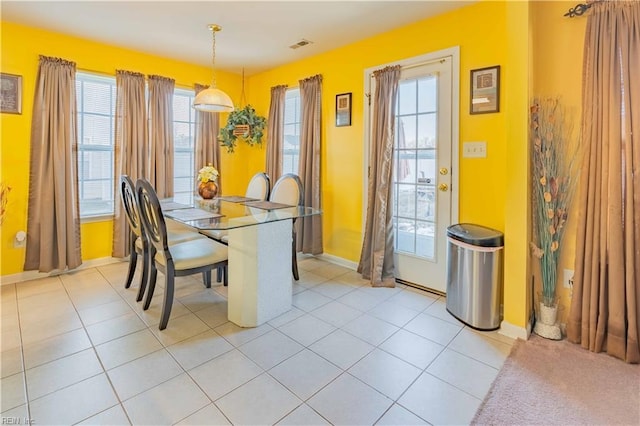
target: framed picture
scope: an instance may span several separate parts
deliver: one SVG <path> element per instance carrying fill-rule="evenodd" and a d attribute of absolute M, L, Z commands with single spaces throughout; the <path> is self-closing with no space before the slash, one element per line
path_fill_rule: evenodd
<path fill-rule="evenodd" d="M 352 93 L 350 92 L 336 95 L 336 126 L 338 127 L 351 125 L 351 107 Z"/>
<path fill-rule="evenodd" d="M 4 73 L 0 73 L 0 112 L 5 113 L 21 114 L 21 102 L 22 76 Z"/>
<path fill-rule="evenodd" d="M 499 103 L 500 81 L 500 65 L 472 70 L 471 71 L 471 81 L 470 114 L 478 114 L 499 112 L 500 102 Z"/>

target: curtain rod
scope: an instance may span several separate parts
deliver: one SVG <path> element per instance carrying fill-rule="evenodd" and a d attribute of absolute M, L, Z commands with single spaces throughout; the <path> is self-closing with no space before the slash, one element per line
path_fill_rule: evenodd
<path fill-rule="evenodd" d="M 401 70 L 406 70 L 423 66 L 429 65 L 435 63 L 444 63 L 451 56 L 447 56 L 447 57 L 430 60 L 409 65 L 401 65 Z M 373 72 L 370 74 L 370 78 L 374 78 Z"/>
<path fill-rule="evenodd" d="M 571 18 L 583 15 L 590 7 L 591 9 L 592 4 L 587 4 L 579 3 L 574 7 L 569 9 L 563 16 Z"/>
<path fill-rule="evenodd" d="M 77 71 L 82 72 L 93 74 L 101 76 L 115 78 L 115 73 L 111 74 L 107 72 L 94 70 L 86 68 L 76 67 Z M 191 85 L 178 82 L 174 80 L 175 82 L 175 86 L 180 88 L 187 89 L 194 89 L 194 84 L 196 83 L 190 84 Z M 145 74 L 145 80 L 147 79 L 148 75 Z"/>

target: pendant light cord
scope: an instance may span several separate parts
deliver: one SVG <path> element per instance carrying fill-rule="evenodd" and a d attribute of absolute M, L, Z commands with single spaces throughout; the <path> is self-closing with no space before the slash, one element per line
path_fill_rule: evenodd
<path fill-rule="evenodd" d="M 245 81 L 244 66 L 242 69 L 242 84 L 241 101 L 241 105 L 243 108 L 246 104 L 245 89 Z"/>
<path fill-rule="evenodd" d="M 216 88 L 216 74 L 215 70 L 216 48 L 216 32 L 219 31 L 219 27 L 216 25 L 210 25 L 210 29 L 212 33 L 212 81 L 211 88 Z"/>

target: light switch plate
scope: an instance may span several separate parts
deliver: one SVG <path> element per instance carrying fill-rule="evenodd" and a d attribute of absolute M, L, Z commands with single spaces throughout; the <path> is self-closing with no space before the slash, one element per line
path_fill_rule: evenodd
<path fill-rule="evenodd" d="M 486 143 L 485 141 L 479 141 L 475 142 L 463 142 L 463 158 L 486 158 L 487 154 Z"/>

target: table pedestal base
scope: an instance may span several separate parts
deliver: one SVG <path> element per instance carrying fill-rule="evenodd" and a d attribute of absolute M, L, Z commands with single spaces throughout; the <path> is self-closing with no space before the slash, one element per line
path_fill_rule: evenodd
<path fill-rule="evenodd" d="M 228 319 L 240 327 L 256 327 L 290 310 L 292 305 L 292 220 L 282 220 L 229 230 L 229 239 L 228 256 L 229 260 Z"/>

